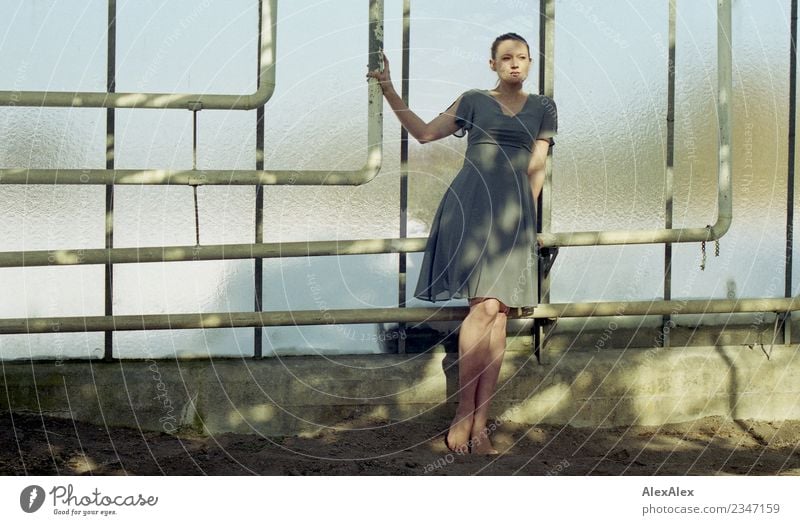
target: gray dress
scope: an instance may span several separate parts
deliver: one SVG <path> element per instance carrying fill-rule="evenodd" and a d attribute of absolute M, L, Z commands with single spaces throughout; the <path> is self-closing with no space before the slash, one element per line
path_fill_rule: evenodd
<path fill-rule="evenodd" d="M 445 192 L 433 219 L 414 296 L 420 299 L 433 302 L 459 298 L 494 297 L 511 307 L 535 306 L 538 302 L 538 258 L 536 208 L 527 174 L 533 141 L 540 138 L 551 141 L 557 130 L 556 108 L 552 99 L 531 93 L 521 110 L 514 116 L 504 115 L 500 103 L 485 90 L 472 89 L 464 93 L 456 111 L 456 122 L 469 136 L 463 166 Z"/>

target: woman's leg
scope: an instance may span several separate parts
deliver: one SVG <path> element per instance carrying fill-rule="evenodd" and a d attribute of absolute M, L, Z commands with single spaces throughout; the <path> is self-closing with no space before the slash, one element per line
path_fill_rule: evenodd
<path fill-rule="evenodd" d="M 499 310 L 499 302 L 493 299 L 481 301 L 482 298 L 470 299 L 470 312 L 461 325 L 459 333 L 459 398 L 456 414 L 450 426 L 447 437 L 448 446 L 455 451 L 466 452 L 474 424 L 473 420 L 476 407 L 476 394 L 478 387 L 478 380 L 485 367 L 485 357 L 489 350 L 492 328 Z"/>
<path fill-rule="evenodd" d="M 472 452 L 478 454 L 496 454 L 497 450 L 493 448 L 489 435 L 493 429 L 487 428 L 489 409 L 491 400 L 494 394 L 501 367 L 506 345 L 506 331 L 508 307 L 503 307 L 503 311 L 497 314 L 491 331 L 489 349 L 484 355 L 483 369 L 479 377 L 476 391 L 475 408 L 471 438 Z"/>

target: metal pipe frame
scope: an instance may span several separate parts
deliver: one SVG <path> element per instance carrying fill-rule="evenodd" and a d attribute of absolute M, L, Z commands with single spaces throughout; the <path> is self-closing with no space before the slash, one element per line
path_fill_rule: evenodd
<path fill-rule="evenodd" d="M 171 184 L 205 185 L 212 184 L 261 185 L 273 184 L 318 185 L 364 184 L 376 176 L 382 161 L 382 95 L 376 81 L 370 81 L 368 138 L 370 150 L 366 164 L 361 170 L 333 172 L 321 171 L 201 170 L 170 171 L 162 170 L 45 170 L 11 169 L 0 170 L 0 184 Z M 728 230 L 732 218 L 730 129 L 732 120 L 730 98 L 732 90 L 730 29 L 731 25 L 731 0 L 718 0 L 718 47 L 719 175 L 719 218 L 714 226 L 705 228 L 563 233 L 540 233 L 544 246 L 576 246 L 580 245 L 688 242 L 718 238 Z M 0 267 L 31 265 L 40 266 L 55 264 L 96 264 L 101 257 L 104 262 L 151 262 L 197 260 L 202 253 L 203 260 L 230 258 L 260 257 L 256 253 L 271 253 L 282 245 L 248 244 L 132 248 L 110 248 L 100 253 L 96 250 L 73 250 L 0 253 Z M 383 42 L 383 0 L 370 0 L 369 65 L 377 67 L 378 52 Z M 395 243 L 395 238 L 372 241 Z M 392 249 L 388 252 L 364 252 L 369 253 L 395 253 Z"/>
<path fill-rule="evenodd" d="M 114 185 L 125 184 L 142 185 L 332 185 L 361 185 L 369 182 L 377 176 L 382 164 L 383 120 L 382 116 L 383 96 L 377 81 L 371 78 L 368 96 L 368 145 L 367 160 L 362 168 L 355 170 L 334 171 L 322 170 L 211 170 L 73 169 L 40 169 L 14 168 L 0 169 L 0 184 L 37 184 Z M 269 90 L 270 96 L 274 89 L 275 79 L 274 56 L 276 25 L 273 20 L 276 0 L 269 0 L 270 9 L 265 9 L 262 13 L 261 49 L 269 49 L 268 53 L 260 55 L 261 71 L 259 90 Z M 370 0 L 369 11 L 369 59 L 371 66 L 377 68 L 379 52 L 383 45 L 383 0 Z M 252 109 L 260 106 L 247 102 L 247 107 L 213 107 L 203 102 L 199 108 L 196 104 L 188 109 L 195 111 L 201 109 Z M 122 96 L 157 97 L 157 95 L 108 93 L 99 95 L 103 97 Z M 14 92 L 14 96 L 24 100 L 26 93 Z M 181 97 L 190 95 L 162 95 L 166 97 Z M 204 95 L 204 97 L 219 97 L 223 95 Z M 136 108 L 151 107 L 139 104 Z M 17 100 L 14 105 L 24 105 Z M 113 107 L 134 107 L 122 105 Z"/>
<path fill-rule="evenodd" d="M 0 319 L 0 334 L 141 330 L 342 324 L 387 322 L 452 321 L 463 319 L 470 310 L 465 307 L 455 308 L 403 308 L 266 312 L 230 312 L 183 314 L 133 315 Z M 238 244 L 231 245 L 36 251 L 0 253 L 0 267 L 132 263 L 198 260 L 382 253 L 396 253 L 424 250 L 426 238 L 403 238 L 313 242 Z M 719 201 L 720 215 L 714 227 L 689 229 L 628 232 L 579 232 L 571 234 L 544 234 L 556 239 L 560 236 L 579 236 L 559 245 L 622 244 L 646 242 L 688 242 L 690 236 L 698 236 L 693 240 L 714 239 L 713 235 L 722 235 L 731 224 L 730 175 L 731 170 L 730 129 L 732 119 L 730 103 L 731 85 L 730 0 L 719 0 L 718 58 L 719 62 L 719 172 L 720 176 Z M 520 319 L 550 319 L 564 317 L 639 315 L 668 315 L 678 311 L 685 314 L 756 312 L 772 311 L 778 313 L 800 310 L 800 298 L 765 298 L 761 299 L 621 302 L 542 304 L 532 309 L 513 309 L 509 317 Z M 383 0 L 372 0 L 370 4 L 371 27 L 370 52 L 371 67 L 377 62 L 377 49 L 371 45 L 383 41 L 382 26 L 372 24 L 373 16 L 383 15 Z M 183 177 L 188 184 L 204 183 L 194 178 L 201 175 L 178 172 L 175 183 Z M 91 178 L 93 170 L 61 170 L 74 171 Z M 622 234 L 635 234 L 622 242 Z M 592 235 L 597 242 L 584 243 Z M 237 178 L 239 184 L 254 184 Z M 111 184 L 140 182 L 119 182 L 115 180 Z M 261 175 L 265 172 L 246 172 Z M 233 175 L 242 172 L 224 172 Z M 104 177 L 109 174 L 93 174 Z"/>
<path fill-rule="evenodd" d="M 275 55 L 277 0 L 258 0 L 261 17 L 261 45 L 259 52 L 262 82 L 254 93 L 246 95 L 203 94 L 134 93 L 98 92 L 70 92 L 28 91 L 23 92 L 9 91 L 0 91 L 0 106 L 67 107 L 102 108 L 203 109 L 250 110 L 264 105 L 271 97 L 275 88 Z"/>
<path fill-rule="evenodd" d="M 15 334 L 117 331 L 180 329 L 211 329 L 262 326 L 284 326 L 443 321 L 456 321 L 464 319 L 469 313 L 469 307 L 429 308 L 395 308 L 251 312 L 228 312 L 176 314 L 94 316 L 0 319 L 0 334 Z M 509 318 L 518 319 L 647 315 L 662 315 L 678 310 L 683 314 L 762 312 L 769 311 L 777 313 L 800 310 L 800 298 L 766 298 L 761 299 L 617 302 L 587 303 L 559 303 L 539 306 L 533 310 L 517 308 L 510 311 Z"/>
<path fill-rule="evenodd" d="M 732 92 L 731 0 L 717 0 L 717 45 L 718 85 L 717 105 L 719 134 L 718 141 L 718 219 L 711 227 L 668 229 L 591 231 L 563 233 L 542 233 L 539 237 L 543 246 L 580 246 L 667 243 L 707 241 L 721 238 L 729 229 L 732 221 L 732 190 L 731 186 L 732 158 L 731 137 L 732 119 Z"/>

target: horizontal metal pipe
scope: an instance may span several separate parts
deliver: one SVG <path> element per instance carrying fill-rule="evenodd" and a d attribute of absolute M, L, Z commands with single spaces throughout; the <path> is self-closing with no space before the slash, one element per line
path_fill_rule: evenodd
<path fill-rule="evenodd" d="M 0 106 L 67 107 L 184 109 L 204 109 L 249 110 L 262 106 L 271 98 L 275 88 L 275 54 L 277 19 L 277 0 L 258 0 L 262 14 L 261 25 L 261 47 L 259 51 L 261 74 L 258 89 L 252 94 L 233 95 L 215 94 L 191 94 L 96 92 L 7 91 L 0 91 Z"/>
<path fill-rule="evenodd" d="M 143 330 L 235 328 L 240 327 L 378 323 L 448 321 L 463 320 L 470 313 L 467 307 L 429 308 L 400 308 L 282 311 L 270 312 L 228 312 L 180 314 L 126 315 L 0 319 L 0 334 L 120 331 Z M 800 310 L 800 298 L 765 298 L 761 299 L 619 302 L 547 304 L 530 309 L 512 309 L 508 317 L 514 319 L 644 315 L 764 312 L 784 312 Z"/>
<path fill-rule="evenodd" d="M 380 170 L 382 157 L 381 146 L 377 144 L 370 147 L 367 161 L 363 167 L 357 170 L 334 171 L 320 170 L 295 171 L 289 170 L 154 170 L 128 169 L 30 169 L 22 168 L 0 169 L 0 184 L 54 185 L 226 185 L 361 185 L 373 179 Z"/>
<path fill-rule="evenodd" d="M 543 304 L 535 307 L 533 318 L 589 317 L 647 315 L 715 314 L 724 313 L 769 312 L 786 312 L 800 310 L 800 297 L 788 298 L 749 298 L 716 300 L 712 299 L 657 301 L 627 301 L 587 303 L 565 303 Z"/>
<path fill-rule="evenodd" d="M 718 217 L 715 225 L 704 228 L 693 228 L 571 232 L 541 233 L 539 238 L 543 246 L 581 246 L 693 242 L 719 239 L 729 230 L 732 220 L 732 190 L 731 186 L 732 160 L 731 136 L 732 116 L 732 83 L 731 0 L 717 0 L 717 54 L 718 72 L 717 95 L 718 129 Z"/>
<path fill-rule="evenodd" d="M 225 312 L 193 314 L 123 315 L 107 316 L 61 317 L 22 319 L 0 319 L 0 334 L 80 332 L 104 331 L 108 330 L 121 331 L 141 330 L 233 328 L 238 327 L 342 324 L 407 322 L 432 320 L 443 321 L 452 321 L 463 319 L 468 313 L 468 307 L 457 307 L 448 309 L 430 308 L 406 309 L 394 308 L 367 310 L 326 310 L 263 312 Z"/>
<path fill-rule="evenodd" d="M 352 255 L 415 252 L 420 252 L 424 250 L 427 238 L 394 238 L 390 239 L 371 239 L 328 241 L 213 245 L 199 246 L 178 246 L 130 248 L 26 251 L 0 252 L 0 268 L 94 264 L 111 264 L 223 260 L 340 255 Z"/>

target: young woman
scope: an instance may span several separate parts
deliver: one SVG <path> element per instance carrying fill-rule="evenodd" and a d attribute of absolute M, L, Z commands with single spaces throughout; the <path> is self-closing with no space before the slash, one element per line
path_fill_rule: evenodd
<path fill-rule="evenodd" d="M 492 90 L 471 89 L 460 95 L 448 109 L 427 123 L 409 109 L 395 91 L 391 81 L 388 60 L 384 57 L 384 68 L 366 73 L 380 83 L 386 100 L 409 133 L 421 143 L 431 142 L 462 130 L 470 133 L 463 166 L 447 190 L 435 214 L 425 251 L 415 297 L 432 302 L 467 297 L 471 309 L 459 330 L 459 405 L 446 437 L 446 444 L 452 451 L 495 455 L 487 427 L 489 404 L 495 389 L 506 345 L 506 320 L 510 307 L 529 307 L 538 303 L 537 273 L 536 202 L 543 184 L 546 158 L 557 129 L 556 107 L 552 99 L 524 92 L 523 87 L 532 63 L 529 46 L 522 36 L 506 32 L 492 43 L 489 68 L 497 73 L 498 83 Z"/>

